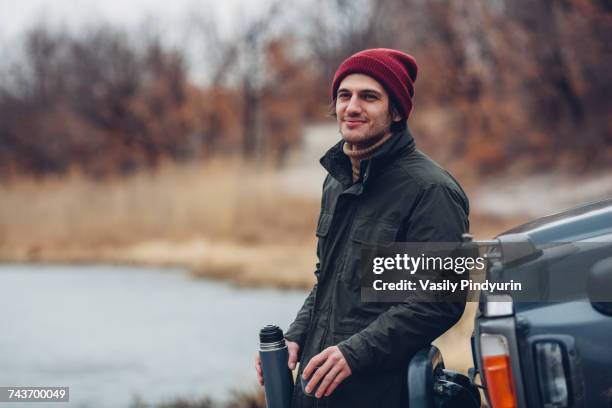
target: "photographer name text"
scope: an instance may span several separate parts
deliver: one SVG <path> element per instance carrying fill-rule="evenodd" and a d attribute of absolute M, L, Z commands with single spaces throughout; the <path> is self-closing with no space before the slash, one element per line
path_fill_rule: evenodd
<path fill-rule="evenodd" d="M 438 281 L 423 279 L 415 281 L 405 279 L 395 282 L 387 282 L 380 279 L 373 281 L 373 289 L 377 291 L 414 291 L 418 290 L 431 291 L 446 291 L 455 292 L 458 290 L 483 291 L 491 292 L 500 291 L 522 291 L 522 283 L 511 280 L 508 282 L 491 282 L 487 280 L 480 282 L 475 282 L 471 280 L 463 280 L 459 282 L 455 282 L 449 279 Z"/>

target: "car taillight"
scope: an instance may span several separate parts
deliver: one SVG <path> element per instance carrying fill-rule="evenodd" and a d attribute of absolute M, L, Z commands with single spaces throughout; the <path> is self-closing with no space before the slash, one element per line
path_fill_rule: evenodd
<path fill-rule="evenodd" d="M 543 404 L 544 407 L 568 407 L 568 389 L 565 371 L 563 363 L 563 351 L 561 347 L 557 342 L 547 341 L 540 341 L 535 343 L 535 353 L 536 367 Z"/>
<path fill-rule="evenodd" d="M 488 394 L 492 408 L 517 408 L 514 384 L 512 374 L 512 370 L 509 359 L 509 355 L 508 342 L 505 336 L 499 335 L 482 333 L 480 337 L 480 346 L 482 357 L 483 372 L 485 377 Z"/>

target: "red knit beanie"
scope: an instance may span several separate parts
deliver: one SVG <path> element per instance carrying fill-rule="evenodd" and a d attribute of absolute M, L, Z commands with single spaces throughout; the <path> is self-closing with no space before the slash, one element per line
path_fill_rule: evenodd
<path fill-rule="evenodd" d="M 347 76 L 354 73 L 361 73 L 372 77 L 382 84 L 387 91 L 399 110 L 403 118 L 407 119 L 412 108 L 412 98 L 414 94 L 414 84 L 416 80 L 418 67 L 413 56 L 392 49 L 378 48 L 364 50 L 357 53 L 348 58 L 340 65 L 335 74 L 332 84 L 332 98 L 335 100 L 340 83 Z"/>

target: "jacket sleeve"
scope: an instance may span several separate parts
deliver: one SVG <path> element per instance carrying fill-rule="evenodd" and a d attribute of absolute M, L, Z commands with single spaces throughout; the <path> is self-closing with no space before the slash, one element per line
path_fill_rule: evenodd
<path fill-rule="evenodd" d="M 304 304 L 298 312 L 296 317 L 285 334 L 285 339 L 298 343 L 300 347 L 300 356 L 304 345 L 305 336 L 310 324 L 312 312 L 313 310 L 316 296 L 318 283 L 316 283 L 315 283 L 311 291 L 305 300 Z M 320 242 L 317 242 L 316 254 L 317 258 L 316 268 L 314 273 L 318 282 L 320 273 Z M 323 184 L 323 188 L 321 206 L 323 209 L 326 197 L 325 193 L 326 187 L 331 179 L 331 176 L 328 174 Z"/>
<path fill-rule="evenodd" d="M 285 339 L 298 343 L 301 351 L 303 348 L 306 332 L 310 323 L 311 316 L 317 289 L 317 284 L 315 284 L 306 299 L 302 307 L 298 312 L 296 317 L 285 334 Z"/>
<path fill-rule="evenodd" d="M 383 370 L 401 367 L 418 351 L 425 347 L 451 327 L 460 319 L 465 307 L 465 302 L 407 302 L 393 305 L 378 317 L 364 329 L 337 345 L 354 373 L 366 370 Z M 433 185 L 424 189 L 413 210 L 405 222 L 405 234 L 400 240 L 410 242 L 459 242 L 461 235 L 468 230 L 468 209 L 467 200 L 461 193 L 446 186 Z"/>
<path fill-rule="evenodd" d="M 285 339 L 298 343 L 300 347 L 300 356 L 304 345 L 305 335 L 310 323 L 312 311 L 313 310 L 317 291 L 318 283 L 315 283 L 301 308 L 298 312 L 296 317 L 285 334 Z M 316 269 L 314 273 L 318 281 L 320 273 L 320 263 L 319 260 L 316 264 Z M 317 259 L 320 259 L 319 246 L 317 243 Z"/>
<path fill-rule="evenodd" d="M 299 356 L 301 359 L 301 353 L 303 349 L 306 333 L 309 327 L 316 296 L 318 283 L 316 282 L 304 302 L 304 303 L 298 312 L 296 317 L 285 334 L 285 338 L 290 341 L 296 342 L 300 347 L 299 352 Z M 317 282 L 318 282 L 318 277 L 320 273 L 320 262 L 316 262 L 316 269 L 314 273 L 317 278 Z M 319 249 L 317 245 L 317 260 L 319 257 Z"/>

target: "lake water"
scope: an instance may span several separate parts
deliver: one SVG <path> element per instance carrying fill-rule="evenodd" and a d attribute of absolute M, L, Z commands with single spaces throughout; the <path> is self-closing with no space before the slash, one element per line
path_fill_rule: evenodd
<path fill-rule="evenodd" d="M 219 282 L 193 278 L 179 269 L 105 266 L 21 265 L 0 265 L 0 386 L 70 386 L 70 404 L 54 403 L 53 407 L 128 407 L 136 397 L 148 403 L 207 396 L 220 400 L 228 398 L 230 390 L 252 390 L 257 386 L 253 363 L 258 346 L 258 330 L 266 324 L 274 323 L 286 330 L 306 296 L 306 292 L 265 289 L 241 289 Z M 41 407 L 39 403 L 16 403 L 17 407 Z M 3 408 L 11 404 L 0 403 Z"/>

